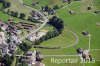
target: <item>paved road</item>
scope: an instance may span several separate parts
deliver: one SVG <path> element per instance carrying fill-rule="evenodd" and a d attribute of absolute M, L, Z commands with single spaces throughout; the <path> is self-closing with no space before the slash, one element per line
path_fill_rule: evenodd
<path fill-rule="evenodd" d="M 72 32 L 74 36 L 75 36 L 76 40 L 74 43 L 69 45 L 70 46 L 61 47 L 61 49 L 68 48 L 76 45 L 76 43 L 77 45 L 79 41 L 78 36 L 76 33 L 70 30 L 71 34 Z"/>
<path fill-rule="evenodd" d="M 45 57 L 66 57 L 71 56 L 75 57 L 76 56 L 80 56 L 78 55 L 42 55 Z"/>
<path fill-rule="evenodd" d="M 74 57 L 77 56 L 76 57 L 80 55 L 43 55 L 45 57 L 63 57 L 74 56 Z M 22 56 L 26 57 L 28 56 L 20 55 L 15 55 L 18 57 Z"/>
<path fill-rule="evenodd" d="M 44 23 L 37 29 L 32 31 L 32 32 L 25 36 L 19 39 L 18 41 L 20 41 L 26 38 L 34 33 L 38 31 L 44 27 L 48 21 L 48 19 L 38 10 L 28 6 L 24 5 L 22 0 L 17 0 L 21 2 L 19 3 L 23 6 L 36 11 L 37 12 L 44 18 L 44 21 L 40 20 L 42 21 L 39 21 Z"/>

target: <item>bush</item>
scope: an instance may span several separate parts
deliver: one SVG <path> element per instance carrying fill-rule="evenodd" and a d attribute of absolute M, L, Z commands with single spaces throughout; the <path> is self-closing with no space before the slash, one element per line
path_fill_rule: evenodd
<path fill-rule="evenodd" d="M 3 7 L 6 8 L 10 7 L 11 5 L 11 3 L 9 2 L 4 1 L 3 3 Z"/>
<path fill-rule="evenodd" d="M 91 7 L 87 7 L 87 10 L 91 10 Z"/>
<path fill-rule="evenodd" d="M 55 10 L 59 9 L 60 7 L 57 5 L 56 5 L 52 8 Z"/>
<path fill-rule="evenodd" d="M 0 3 L 2 3 L 6 0 L 0 0 Z"/>
<path fill-rule="evenodd" d="M 18 18 L 24 19 L 26 17 L 25 13 L 20 13 L 20 17 Z"/>

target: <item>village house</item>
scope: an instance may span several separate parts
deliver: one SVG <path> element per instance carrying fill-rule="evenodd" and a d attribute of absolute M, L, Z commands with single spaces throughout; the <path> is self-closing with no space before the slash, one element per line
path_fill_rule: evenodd
<path fill-rule="evenodd" d="M 6 40 L 5 35 L 5 33 L 4 32 L 0 32 L 0 50 L 2 54 L 7 54 L 8 52 L 8 46 L 5 40 Z"/>
<path fill-rule="evenodd" d="M 78 48 L 77 50 L 76 48 L 78 55 L 79 53 L 79 55 L 81 59 L 81 60 L 85 60 L 86 61 L 87 60 L 92 61 L 92 57 L 89 52 L 89 50 L 83 50 L 82 48 Z"/>
<path fill-rule="evenodd" d="M 0 26 L 3 31 L 6 31 L 7 27 L 8 29 L 8 25 L 6 25 L 0 18 Z"/>
<path fill-rule="evenodd" d="M 48 32 L 46 30 L 44 31 L 37 32 L 27 37 L 27 39 L 31 41 L 35 41 L 35 40 L 40 38 L 46 34 Z"/>

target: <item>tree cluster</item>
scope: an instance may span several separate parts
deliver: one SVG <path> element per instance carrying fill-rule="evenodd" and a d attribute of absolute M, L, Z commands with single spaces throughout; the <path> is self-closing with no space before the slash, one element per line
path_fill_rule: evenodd
<path fill-rule="evenodd" d="M 59 33 L 54 27 L 54 30 L 52 31 L 50 31 L 45 35 L 40 38 L 41 39 L 35 40 L 33 45 L 40 45 L 41 42 L 42 44 L 42 42 L 52 38 L 58 36 L 59 34 Z"/>
<path fill-rule="evenodd" d="M 27 52 L 31 47 L 32 46 L 24 42 L 22 42 L 19 46 L 19 47 L 22 51 Z"/>
<path fill-rule="evenodd" d="M 20 13 L 12 11 L 11 12 L 9 8 L 8 11 L 6 13 L 14 17 L 17 17 L 21 19 L 25 19 L 26 15 L 25 13 Z"/>
<path fill-rule="evenodd" d="M 62 32 L 64 28 L 64 24 L 62 19 L 58 18 L 56 17 L 58 16 L 53 16 L 52 19 L 49 20 L 48 24 L 49 24 L 56 28 L 59 33 L 63 33 Z"/>

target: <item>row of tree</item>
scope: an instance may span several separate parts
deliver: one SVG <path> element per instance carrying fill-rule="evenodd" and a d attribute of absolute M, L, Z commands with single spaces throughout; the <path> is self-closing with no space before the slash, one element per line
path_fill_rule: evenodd
<path fill-rule="evenodd" d="M 59 33 L 55 28 L 53 31 L 49 31 L 46 35 L 42 36 L 41 38 L 34 41 L 33 45 L 40 45 L 41 42 L 42 44 L 42 42 L 55 37 L 59 35 Z"/>
<path fill-rule="evenodd" d="M 17 17 L 21 19 L 25 19 L 26 15 L 25 13 L 20 13 L 12 11 L 11 12 L 9 8 L 8 11 L 6 13 L 14 17 Z"/>

